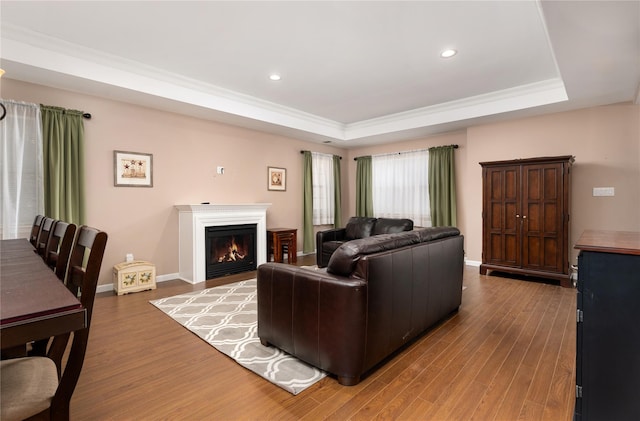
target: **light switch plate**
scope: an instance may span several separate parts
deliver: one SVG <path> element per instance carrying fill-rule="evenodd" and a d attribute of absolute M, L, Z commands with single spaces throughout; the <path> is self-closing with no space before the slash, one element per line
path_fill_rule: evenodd
<path fill-rule="evenodd" d="M 615 188 L 613 187 L 594 187 L 593 190 L 593 196 L 615 196 Z"/>

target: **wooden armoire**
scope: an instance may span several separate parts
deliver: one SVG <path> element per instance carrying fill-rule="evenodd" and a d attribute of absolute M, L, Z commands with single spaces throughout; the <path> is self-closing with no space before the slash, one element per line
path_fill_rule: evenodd
<path fill-rule="evenodd" d="M 562 286 L 570 287 L 569 237 L 570 183 L 570 171 L 574 156 L 559 156 L 489 162 L 481 162 L 483 178 L 483 247 L 480 273 L 485 274 L 491 270 L 546 278 L 559 281 Z"/>

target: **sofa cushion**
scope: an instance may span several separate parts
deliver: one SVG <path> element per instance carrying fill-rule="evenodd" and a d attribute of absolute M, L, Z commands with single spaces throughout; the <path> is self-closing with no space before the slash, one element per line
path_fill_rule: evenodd
<path fill-rule="evenodd" d="M 348 222 L 345 228 L 345 236 L 346 240 L 351 240 L 369 237 L 371 234 L 376 218 L 362 217 L 351 217 Z"/>
<path fill-rule="evenodd" d="M 434 228 L 424 228 L 416 230 L 390 234 L 383 234 L 346 242 L 336 249 L 329 261 L 327 268 L 327 272 L 335 275 L 346 276 L 350 276 L 361 257 L 371 254 L 403 247 L 414 244 L 431 241 L 446 237 L 459 235 L 460 231 L 454 227 L 438 227 Z"/>
<path fill-rule="evenodd" d="M 420 237 L 413 231 L 394 234 L 383 234 L 366 238 L 349 241 L 340 246 L 333 254 L 330 259 L 327 268 L 327 272 L 337 275 L 348 276 L 352 273 L 357 263 L 361 257 L 370 254 L 393 249 L 420 242 Z"/>
<path fill-rule="evenodd" d="M 416 231 L 420 237 L 421 242 L 431 241 L 447 237 L 460 235 L 459 229 L 455 227 L 448 226 L 446 227 L 433 227 L 421 229 Z"/>
<path fill-rule="evenodd" d="M 413 221 L 410 219 L 382 218 L 378 218 L 375 223 L 373 228 L 372 235 L 388 234 L 393 233 L 397 233 L 405 231 L 411 231 L 413 228 Z"/>

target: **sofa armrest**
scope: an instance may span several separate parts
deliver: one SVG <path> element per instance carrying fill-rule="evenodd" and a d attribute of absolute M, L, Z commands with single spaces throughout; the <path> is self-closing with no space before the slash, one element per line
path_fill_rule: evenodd
<path fill-rule="evenodd" d="M 367 294 L 366 281 L 331 275 L 322 270 L 307 269 L 280 263 L 266 263 L 258 266 L 257 283 L 258 319 L 258 335 L 263 344 L 271 344 L 309 363 L 347 379 L 352 378 L 361 373 L 364 354 L 367 312 Z"/>
<path fill-rule="evenodd" d="M 337 228 L 321 231 L 316 232 L 316 242 L 317 250 L 321 248 L 322 243 L 329 241 L 345 241 L 346 237 L 346 232 L 345 228 Z"/>
<path fill-rule="evenodd" d="M 333 252 L 337 248 L 339 243 L 346 241 L 346 228 L 337 228 L 316 232 L 316 262 L 319 268 L 326 267 Z M 333 243 L 327 248 L 324 243 Z"/>

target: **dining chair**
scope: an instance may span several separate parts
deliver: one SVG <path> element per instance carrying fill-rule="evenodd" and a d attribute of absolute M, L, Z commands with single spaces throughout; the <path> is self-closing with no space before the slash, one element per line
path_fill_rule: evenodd
<path fill-rule="evenodd" d="M 76 225 L 61 221 L 57 221 L 49 236 L 43 257 L 47 265 L 53 269 L 57 277 L 63 282 L 65 281 L 66 272 L 70 257 L 71 250 L 75 236 L 76 229 Z M 45 356 L 49 340 L 49 338 L 35 341 L 31 345 L 31 349 L 27 354 L 33 356 Z"/>
<path fill-rule="evenodd" d="M 56 220 L 48 217 L 44 217 L 41 226 L 36 242 L 36 252 L 44 258 L 44 250 L 46 246 L 50 233 L 54 227 Z"/>
<path fill-rule="evenodd" d="M 40 232 L 42 222 L 45 216 L 41 215 L 36 215 L 35 219 L 34 220 L 29 238 L 29 242 L 36 248 L 38 236 Z"/>
<path fill-rule="evenodd" d="M 0 361 L 0 418 L 4 421 L 31 419 L 69 420 L 70 401 L 79 378 L 87 348 L 92 312 L 99 275 L 107 240 L 107 234 L 94 228 L 81 226 L 74 241 L 68 267 L 67 286 L 70 291 L 78 296 L 82 305 L 86 310 L 86 327 L 69 334 L 65 334 L 54 337 L 50 344 L 45 357 L 26 357 Z M 68 357 L 63 360 L 69 346 Z M 89 257 L 84 259 L 87 252 Z"/>
<path fill-rule="evenodd" d="M 50 234 L 44 252 L 44 258 L 47 265 L 53 269 L 59 279 L 64 282 L 67 268 L 76 231 L 76 225 L 62 221 L 57 221 L 53 230 Z"/>

